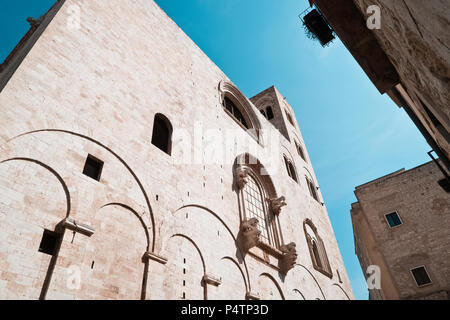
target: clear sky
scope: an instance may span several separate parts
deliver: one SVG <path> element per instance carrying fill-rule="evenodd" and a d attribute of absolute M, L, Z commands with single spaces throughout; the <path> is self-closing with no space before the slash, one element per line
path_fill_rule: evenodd
<path fill-rule="evenodd" d="M 356 201 L 353 191 L 355 187 L 404 167 L 408 169 L 429 161 L 427 152 L 431 149 L 402 109 L 398 108 L 387 96 L 379 93 L 350 54 L 338 39 L 326 49 L 306 37 L 297 15 L 309 6 L 307 0 L 156 0 L 158 4 L 201 49 L 218 65 L 246 96 L 250 97 L 275 84 L 294 109 L 318 180 L 355 294 L 357 299 L 368 299 L 368 292 L 359 263 L 354 253 L 353 235 L 350 216 L 351 203 Z M 25 18 L 30 16 L 37 18 L 53 4 L 54 0 L 22 0 L 18 1 L 3 1 L 0 13 L 0 62 L 5 58 L 29 28 Z"/>

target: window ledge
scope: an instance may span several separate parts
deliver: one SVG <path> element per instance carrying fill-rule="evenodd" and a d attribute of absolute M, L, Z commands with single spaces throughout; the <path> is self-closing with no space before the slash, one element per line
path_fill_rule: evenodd
<path fill-rule="evenodd" d="M 257 246 L 258 247 L 264 251 L 270 254 L 276 258 L 279 259 L 283 256 L 283 253 L 278 249 L 268 244 L 261 242 L 259 242 Z"/>

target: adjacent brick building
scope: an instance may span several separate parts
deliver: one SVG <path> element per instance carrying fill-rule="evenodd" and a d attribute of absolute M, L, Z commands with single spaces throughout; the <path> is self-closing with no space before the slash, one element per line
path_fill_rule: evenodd
<path fill-rule="evenodd" d="M 435 162 L 430 162 L 407 171 L 403 169 L 357 187 L 355 192 L 358 202 L 352 204 L 351 214 L 353 226 L 356 252 L 367 279 L 375 272 L 372 268 L 366 273 L 369 266 L 379 266 L 381 278 L 381 288 L 370 288 L 370 299 L 450 299 L 450 195 L 438 182 L 445 178 Z M 374 280 L 368 280 L 369 284 L 375 284 Z"/>
<path fill-rule="evenodd" d="M 41 20 L 31 20 L 32 28 L 0 68 L 0 238 L 0 299 L 353 299 L 352 290 L 310 159 L 292 108 L 274 86 L 250 99 L 246 98 L 218 67 L 199 49 L 152 0 L 79 1 L 68 0 L 57 2 Z"/>

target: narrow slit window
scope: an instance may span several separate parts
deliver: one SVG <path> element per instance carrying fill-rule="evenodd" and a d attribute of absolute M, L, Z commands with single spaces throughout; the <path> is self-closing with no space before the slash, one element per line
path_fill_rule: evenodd
<path fill-rule="evenodd" d="M 60 242 L 61 234 L 48 230 L 44 230 L 43 236 L 38 251 L 52 256 L 56 254 L 56 252 L 59 242 Z"/>
<path fill-rule="evenodd" d="M 89 154 L 86 160 L 83 171 L 83 174 L 95 180 L 100 181 L 101 173 L 103 168 L 104 162 L 93 156 Z"/>

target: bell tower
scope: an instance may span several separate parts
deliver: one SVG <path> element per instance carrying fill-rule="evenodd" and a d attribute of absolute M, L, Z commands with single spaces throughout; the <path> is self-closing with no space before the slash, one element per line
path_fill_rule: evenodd
<path fill-rule="evenodd" d="M 293 109 L 286 101 L 286 100 L 276 88 L 274 85 L 251 98 L 250 100 L 259 110 L 263 115 L 287 140 L 292 141 L 289 132 L 293 130 L 298 134 L 299 133 L 299 129 Z"/>

